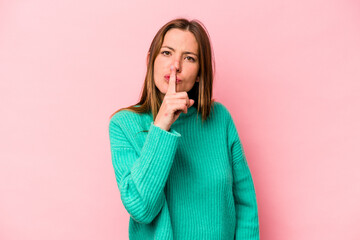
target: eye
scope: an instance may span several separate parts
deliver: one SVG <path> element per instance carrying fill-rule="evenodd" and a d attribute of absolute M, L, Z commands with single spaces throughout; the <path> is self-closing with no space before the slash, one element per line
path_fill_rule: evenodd
<path fill-rule="evenodd" d="M 192 62 L 195 62 L 195 59 L 193 57 L 187 56 L 186 59 Z"/>
<path fill-rule="evenodd" d="M 162 51 L 161 54 L 166 56 L 170 55 L 170 52 L 168 51 Z"/>

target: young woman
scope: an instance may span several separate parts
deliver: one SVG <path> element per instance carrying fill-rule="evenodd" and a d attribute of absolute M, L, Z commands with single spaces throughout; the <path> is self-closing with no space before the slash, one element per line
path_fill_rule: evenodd
<path fill-rule="evenodd" d="M 151 44 L 147 58 L 147 70 L 141 98 L 138 103 L 127 108 L 120 109 L 111 116 L 109 128 L 112 162 L 123 205 L 130 215 L 129 232 L 129 239 L 178 239 L 182 240 L 209 239 L 259 239 L 259 226 L 256 196 L 252 178 L 236 128 L 231 115 L 224 105 L 212 99 L 213 71 L 212 49 L 206 29 L 199 20 L 175 19 L 164 25 L 156 34 Z"/>

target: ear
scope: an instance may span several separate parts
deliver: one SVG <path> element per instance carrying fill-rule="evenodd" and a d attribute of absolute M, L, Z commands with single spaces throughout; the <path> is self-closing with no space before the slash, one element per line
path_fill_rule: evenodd
<path fill-rule="evenodd" d="M 199 82 L 200 81 L 200 77 L 198 76 L 197 75 L 196 82 Z"/>

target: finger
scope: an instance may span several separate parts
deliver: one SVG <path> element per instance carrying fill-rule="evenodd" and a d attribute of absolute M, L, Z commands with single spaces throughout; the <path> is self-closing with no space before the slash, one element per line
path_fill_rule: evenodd
<path fill-rule="evenodd" d="M 187 107 L 190 107 L 190 101 L 188 97 L 184 100 L 186 100 L 186 103 Z"/>
<path fill-rule="evenodd" d="M 184 104 L 188 109 L 191 105 L 191 103 L 189 98 L 184 98 L 186 99 L 178 99 L 175 101 L 173 102 L 179 104 Z"/>
<path fill-rule="evenodd" d="M 185 100 L 187 106 L 190 107 L 190 102 L 187 92 L 184 91 L 182 92 L 177 93 L 179 97 L 180 98 L 184 100 Z"/>
<path fill-rule="evenodd" d="M 186 104 L 188 108 L 192 106 L 190 105 L 192 105 L 190 100 L 188 96 L 188 94 L 186 94 L 186 99 L 185 97 L 186 103 Z"/>
<path fill-rule="evenodd" d="M 170 71 L 170 75 L 168 88 L 167 93 L 176 93 L 176 74 L 175 67 L 173 66 L 171 66 Z"/>
<path fill-rule="evenodd" d="M 186 104 L 182 103 L 178 104 L 177 104 L 175 108 L 177 110 L 174 112 L 178 112 L 178 111 L 182 112 L 187 113 L 187 108 Z"/>
<path fill-rule="evenodd" d="M 191 99 L 189 100 L 190 102 L 190 108 L 195 102 L 195 100 Z"/>

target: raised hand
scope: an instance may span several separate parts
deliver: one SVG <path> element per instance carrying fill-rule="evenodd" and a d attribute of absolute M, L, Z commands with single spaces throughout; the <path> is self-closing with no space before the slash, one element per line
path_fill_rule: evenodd
<path fill-rule="evenodd" d="M 161 106 L 154 122 L 154 126 L 155 125 L 167 131 L 169 130 L 171 126 L 176 120 L 182 112 L 187 113 L 187 109 L 193 105 L 195 100 L 189 99 L 188 95 L 186 91 L 180 92 L 176 92 L 176 71 L 174 66 L 171 66 L 170 71 L 170 75 L 168 88 L 166 93 L 164 96 Z"/>

